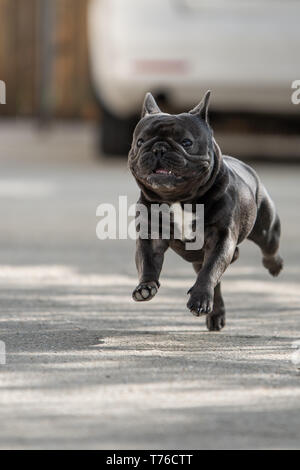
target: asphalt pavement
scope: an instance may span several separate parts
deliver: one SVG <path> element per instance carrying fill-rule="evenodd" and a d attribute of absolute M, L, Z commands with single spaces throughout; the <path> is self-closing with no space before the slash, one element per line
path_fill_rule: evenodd
<path fill-rule="evenodd" d="M 246 449 L 300 449 L 300 372 L 295 354 L 295 341 L 300 340 L 300 285 L 299 247 L 300 165 L 254 164 L 271 194 L 281 215 L 283 230 L 281 253 L 285 261 L 284 272 L 274 280 L 262 266 L 259 249 L 248 241 L 242 245 L 240 259 L 224 274 L 223 291 L 227 309 L 227 326 L 220 334 L 206 331 L 204 318 L 194 318 L 186 308 L 187 290 L 195 282 L 192 267 L 173 253 L 167 253 L 161 280 L 161 288 L 156 298 L 143 304 L 132 302 L 131 293 L 137 283 L 134 261 L 134 240 L 98 240 L 96 236 L 96 208 L 102 202 L 117 204 L 119 195 L 127 195 L 129 203 L 136 200 L 138 191 L 123 159 L 96 160 L 93 145 L 93 129 L 88 126 L 56 127 L 50 130 L 35 130 L 31 125 L 5 123 L 1 125 L 0 220 L 0 339 L 6 347 L 6 364 L 0 365 L 0 448 L 13 449 Z"/>

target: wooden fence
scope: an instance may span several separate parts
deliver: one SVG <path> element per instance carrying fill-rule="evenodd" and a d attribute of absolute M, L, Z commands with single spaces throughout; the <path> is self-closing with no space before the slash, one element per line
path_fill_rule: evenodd
<path fill-rule="evenodd" d="M 1 105 L 0 110 L 1 115 L 44 116 L 87 118 L 95 118 L 98 112 L 91 90 L 88 62 L 87 33 L 87 5 L 89 0 L 0 0 L 0 79 L 6 82 L 6 105 Z"/>

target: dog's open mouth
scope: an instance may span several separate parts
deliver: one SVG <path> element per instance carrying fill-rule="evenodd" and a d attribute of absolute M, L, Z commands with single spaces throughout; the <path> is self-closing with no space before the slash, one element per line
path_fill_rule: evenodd
<path fill-rule="evenodd" d="M 156 186 L 158 185 L 165 186 L 174 186 L 179 183 L 181 183 L 185 180 L 182 176 L 177 174 L 172 170 L 160 167 L 157 167 L 146 177 L 146 181 L 152 186 L 152 185 Z"/>
<path fill-rule="evenodd" d="M 153 171 L 154 174 L 169 175 L 174 175 L 174 173 L 170 170 L 169 170 L 162 168 L 158 168 Z"/>
<path fill-rule="evenodd" d="M 165 168 L 159 166 L 154 169 L 153 170 L 149 177 L 158 182 L 158 181 L 165 182 L 175 182 L 182 181 L 182 176 L 174 172 L 173 170 Z"/>

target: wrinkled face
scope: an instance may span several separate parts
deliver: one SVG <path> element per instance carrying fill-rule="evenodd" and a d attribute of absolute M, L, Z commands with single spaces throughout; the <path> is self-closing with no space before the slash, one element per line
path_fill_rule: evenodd
<path fill-rule="evenodd" d="M 197 116 L 187 113 L 176 115 L 161 114 L 146 115 L 138 124 L 134 133 L 132 147 L 129 156 L 129 162 L 130 168 L 139 185 L 166 199 L 172 199 L 172 195 L 176 197 L 188 195 L 192 188 L 203 185 L 207 182 L 211 173 L 213 164 L 213 158 L 212 135 L 208 125 Z"/>

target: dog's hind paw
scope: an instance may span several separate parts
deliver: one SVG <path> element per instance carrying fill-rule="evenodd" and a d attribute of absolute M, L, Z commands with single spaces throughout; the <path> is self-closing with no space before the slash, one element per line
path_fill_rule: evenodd
<path fill-rule="evenodd" d="M 133 301 L 134 300 L 138 302 L 144 301 L 148 301 L 150 300 L 157 294 L 159 286 L 157 282 L 155 281 L 152 281 L 148 282 L 144 282 L 139 284 L 135 289 L 132 294 Z"/>
<path fill-rule="evenodd" d="M 221 313 L 223 314 L 208 314 L 206 317 L 206 325 L 209 331 L 220 331 L 225 325 L 225 313 Z"/>
<path fill-rule="evenodd" d="M 276 256 L 270 258 L 264 257 L 263 260 L 263 264 L 265 268 L 267 268 L 270 274 L 275 277 L 279 275 L 279 274 L 283 268 L 283 260 L 280 255 L 276 255 Z"/>

